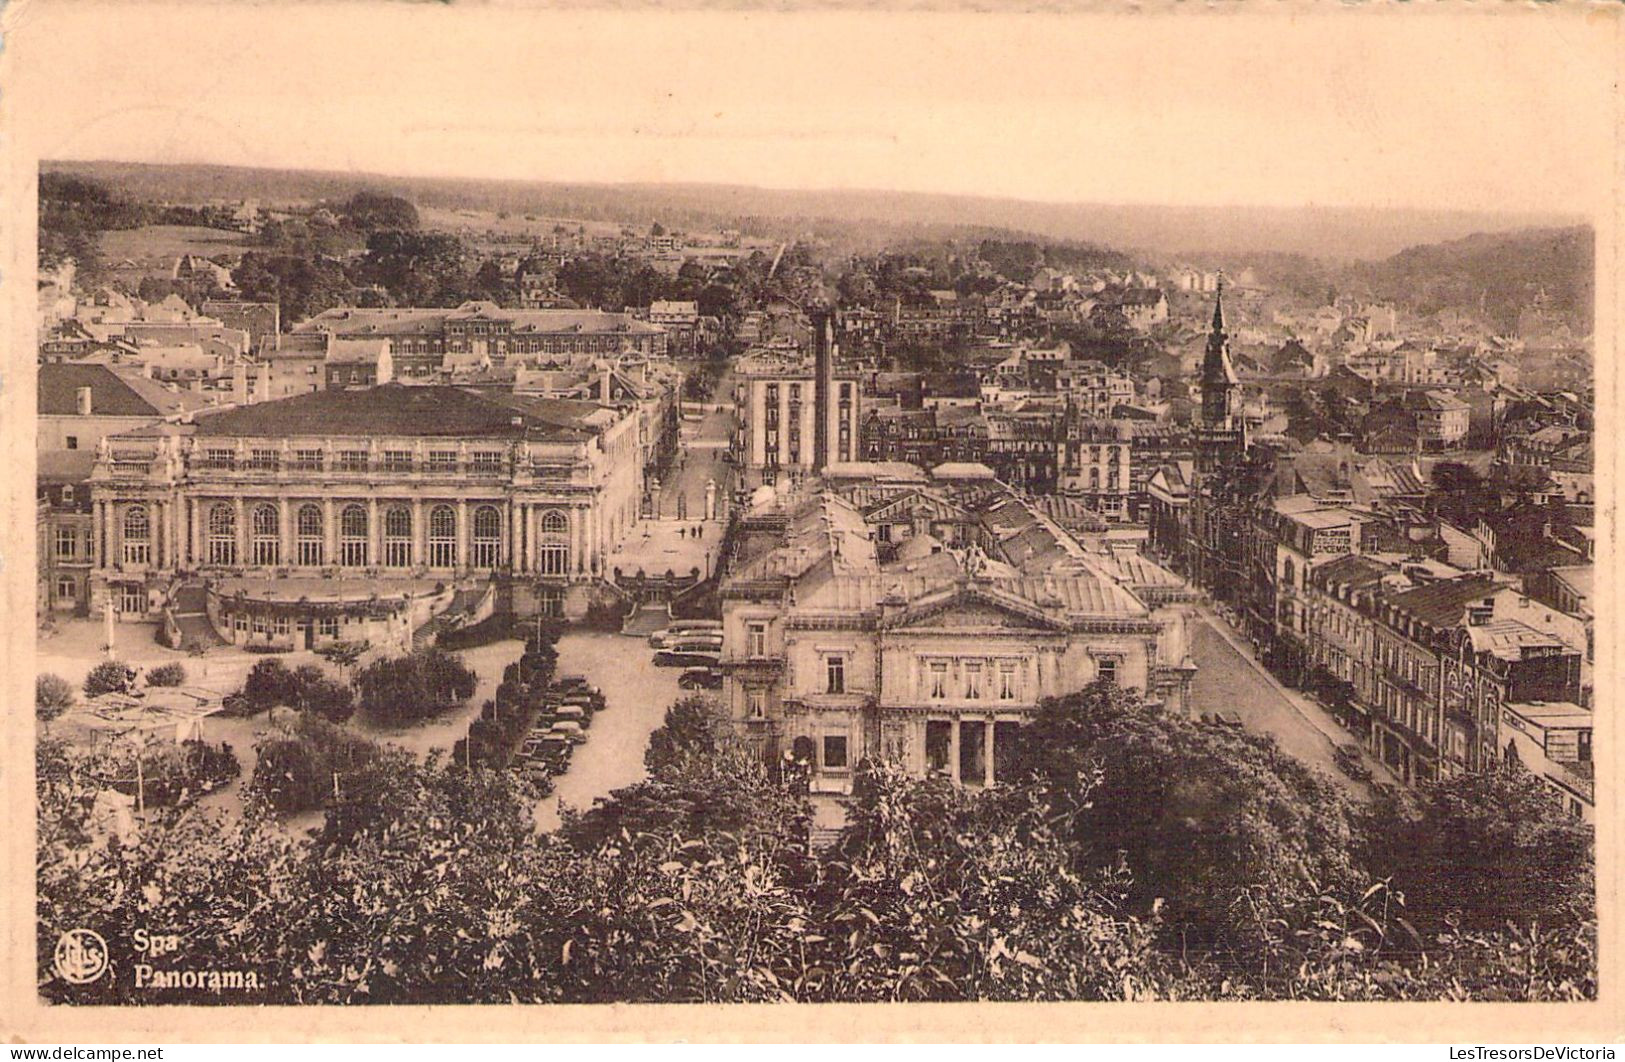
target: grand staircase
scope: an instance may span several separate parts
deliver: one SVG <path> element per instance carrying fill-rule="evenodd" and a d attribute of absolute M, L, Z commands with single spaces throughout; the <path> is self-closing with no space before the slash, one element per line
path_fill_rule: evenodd
<path fill-rule="evenodd" d="M 226 639 L 222 638 L 207 615 L 207 591 L 201 583 L 184 583 L 173 591 L 166 609 L 180 635 L 180 645 L 204 650 L 230 644 Z"/>

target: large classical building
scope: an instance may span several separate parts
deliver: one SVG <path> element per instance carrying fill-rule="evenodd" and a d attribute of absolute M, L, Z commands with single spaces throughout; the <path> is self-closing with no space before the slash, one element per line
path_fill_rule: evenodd
<path fill-rule="evenodd" d="M 1007 755 L 1013 729 L 1030 719 L 1042 699 L 1074 692 L 1105 678 L 1183 711 L 1191 674 L 1181 616 L 1151 606 L 1113 574 L 1123 571 L 1108 557 L 1093 561 L 1072 545 L 1049 552 L 1029 549 L 1033 536 L 1058 532 L 1014 497 L 1028 520 L 1029 534 L 1007 536 L 1028 565 L 997 543 L 993 528 L 975 533 L 964 521 L 976 519 L 942 494 L 939 508 L 965 532 L 914 533 L 882 564 L 869 512 L 897 534 L 893 502 L 872 501 L 863 509 L 830 490 L 785 506 L 769 499 L 743 519 L 739 551 L 723 585 L 725 698 L 741 730 L 772 758 L 788 755 L 810 766 L 815 792 L 849 790 L 855 765 L 865 759 L 898 761 L 914 774 L 941 772 L 964 785 L 991 785 L 1012 775 Z M 917 488 L 899 486 L 896 502 L 926 500 Z M 984 490 L 991 497 L 1004 493 L 995 483 Z M 985 543 L 954 547 L 975 535 Z"/>
<path fill-rule="evenodd" d="M 276 599 L 278 585 L 294 578 L 309 586 L 305 601 L 379 599 L 379 584 L 406 598 L 431 598 L 448 587 L 496 585 L 514 611 L 580 614 L 594 595 L 612 545 L 637 520 L 642 481 L 637 414 L 587 403 L 433 386 L 389 384 L 368 390 L 325 391 L 197 416 L 189 423 L 155 425 L 104 440 L 90 478 L 92 509 L 90 596 L 93 609 L 108 601 L 122 614 L 149 615 L 162 611 L 182 583 L 231 584 L 233 600 Z M 328 635 L 295 601 L 277 606 L 283 628 L 254 633 L 313 643 Z"/>
<path fill-rule="evenodd" d="M 508 310 L 488 301 L 473 301 L 452 309 L 403 308 L 375 309 L 349 307 L 329 309 L 296 326 L 295 334 L 326 332 L 343 339 L 388 339 L 398 379 L 434 378 L 445 372 L 507 366 L 551 358 L 629 353 L 660 357 L 667 355 L 668 333 L 664 328 L 622 313 L 571 309 Z"/>

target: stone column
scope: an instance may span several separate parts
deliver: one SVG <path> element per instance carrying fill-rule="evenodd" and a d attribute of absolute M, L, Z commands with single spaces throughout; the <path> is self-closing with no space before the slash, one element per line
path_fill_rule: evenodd
<path fill-rule="evenodd" d="M 960 743 L 960 730 L 961 720 L 957 717 L 951 722 L 950 731 L 950 741 L 948 753 L 950 777 L 957 785 L 960 781 L 960 759 L 959 755 Z"/>
<path fill-rule="evenodd" d="M 458 499 L 456 514 L 456 536 L 457 560 L 456 569 L 465 570 L 469 569 L 471 563 L 470 550 L 469 515 L 467 499 Z"/>
<path fill-rule="evenodd" d="M 248 558 L 249 529 L 247 525 L 245 500 L 240 496 L 235 499 L 236 541 L 236 562 L 238 566 L 246 565 Z"/>
<path fill-rule="evenodd" d="M 279 558 L 283 566 L 293 566 L 296 559 L 295 530 L 292 524 L 290 503 L 288 497 L 284 496 L 278 499 Z"/>
<path fill-rule="evenodd" d="M 92 566 L 93 570 L 100 570 L 103 566 L 102 529 L 103 524 L 102 511 L 103 502 L 93 502 L 92 509 L 92 521 L 90 543 Z M 55 546 L 54 541 L 47 543 L 47 547 L 54 550 Z"/>
<path fill-rule="evenodd" d="M 576 575 L 584 575 L 590 568 L 591 563 L 590 552 L 589 512 L 587 508 L 578 506 L 570 509 L 570 530 L 571 552 L 574 559 L 573 568 Z"/>
<path fill-rule="evenodd" d="M 508 504 L 503 555 L 504 563 L 510 573 L 517 573 L 521 570 L 518 549 L 521 506 L 517 500 L 510 498 Z"/>
<path fill-rule="evenodd" d="M 190 566 L 195 567 L 199 565 L 203 557 L 201 522 L 199 518 L 200 510 L 200 504 L 198 499 L 190 496 L 187 500 L 187 510 L 189 523 L 187 539 L 188 545 Z"/>
<path fill-rule="evenodd" d="M 380 508 L 378 498 L 374 496 L 369 498 L 368 509 L 368 564 L 373 567 L 380 566 L 382 562 L 382 529 L 380 521 Z"/>
<path fill-rule="evenodd" d="M 323 510 L 323 557 L 325 566 L 336 566 L 338 561 L 336 516 L 334 499 L 330 497 L 322 498 Z"/>
<path fill-rule="evenodd" d="M 994 785 L 996 780 L 994 770 L 995 757 L 994 752 L 995 735 L 997 723 L 995 716 L 990 714 L 984 726 L 984 775 L 985 785 L 990 786 Z"/>
<path fill-rule="evenodd" d="M 413 567 L 420 566 L 425 562 L 424 545 L 426 533 L 425 524 L 425 512 L 421 497 L 414 497 L 411 502 L 412 512 L 411 559 Z"/>
<path fill-rule="evenodd" d="M 150 567 L 158 569 L 165 567 L 165 552 L 168 546 L 169 538 L 165 524 L 167 514 L 165 503 L 156 500 L 151 507 L 151 542 Z"/>

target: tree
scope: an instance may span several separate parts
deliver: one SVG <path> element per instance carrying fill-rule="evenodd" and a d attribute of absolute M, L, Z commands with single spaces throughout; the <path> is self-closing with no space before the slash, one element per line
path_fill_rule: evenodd
<path fill-rule="evenodd" d="M 1396 887 L 1405 893 L 1411 914 L 1421 925 L 1442 930 L 1449 924 L 1476 930 L 1537 923 L 1546 927 L 1571 928 L 1595 918 L 1593 829 L 1568 814 L 1548 784 L 1513 761 L 1480 773 L 1462 775 L 1423 786 L 1415 807 L 1391 799 L 1374 807 L 1366 824 L 1371 850 L 1368 859 L 1377 874 L 1391 874 Z"/>
<path fill-rule="evenodd" d="M 470 281 L 465 263 L 465 249 L 460 240 L 453 234 L 381 228 L 371 233 L 360 269 L 365 281 L 385 287 L 401 304 L 423 306 L 457 304 L 469 295 Z"/>
<path fill-rule="evenodd" d="M 89 671 L 83 684 L 83 690 L 86 696 L 93 697 L 116 692 L 127 692 L 135 680 L 136 671 L 123 662 L 110 660 L 98 664 Z"/>
<path fill-rule="evenodd" d="M 293 706 L 297 704 L 298 694 L 298 682 L 293 673 L 280 660 L 268 659 L 256 663 L 247 675 L 242 692 L 252 705 L 262 709 L 280 705 Z"/>
<path fill-rule="evenodd" d="M 338 641 L 316 649 L 315 654 L 338 668 L 343 677 L 371 647 L 366 640 L 359 641 Z"/>
<path fill-rule="evenodd" d="M 342 266 L 328 259 L 303 255 L 269 254 L 246 252 L 233 272 L 233 282 L 247 300 L 279 302 L 283 324 L 287 327 L 348 300 L 352 285 Z"/>
<path fill-rule="evenodd" d="M 274 810 L 290 813 L 321 807 L 338 789 L 341 793 L 346 779 L 375 760 L 381 752 L 378 746 L 310 713 L 300 713 L 293 724 L 260 741 L 255 772 L 250 784 L 255 793 L 264 798 Z"/>
<path fill-rule="evenodd" d="M 1134 880 L 1128 896 L 1142 912 L 1158 906 L 1166 928 L 1187 945 L 1256 955 L 1280 944 L 1277 925 L 1327 893 L 1356 892 L 1362 879 L 1350 856 L 1354 835 L 1352 809 L 1336 783 L 1280 752 L 1271 739 L 1203 725 L 1144 706 L 1137 693 L 1097 682 L 1080 693 L 1042 703 L 1032 724 L 1017 731 L 1014 756 L 1017 773 L 1026 773 L 1071 826 L 1061 834 L 1071 839 L 1081 860 L 1100 868 L 1125 858 Z M 1078 780 L 1093 778 L 1098 782 L 1085 788 Z"/>
<path fill-rule="evenodd" d="M 426 719 L 468 699 L 477 685 L 477 675 L 465 666 L 457 655 L 433 647 L 400 657 L 376 660 L 356 676 L 360 710 L 381 723 L 399 725 Z"/>
<path fill-rule="evenodd" d="M 339 211 L 340 215 L 358 230 L 369 233 L 380 230 L 417 230 L 420 224 L 419 214 L 414 205 L 401 197 L 363 190 L 352 196 Z"/>
<path fill-rule="evenodd" d="M 662 726 L 651 733 L 644 757 L 645 766 L 652 776 L 670 769 L 679 768 L 685 758 L 695 756 L 712 758 L 726 738 L 731 735 L 730 723 L 715 700 L 704 696 L 691 696 L 678 701 L 667 709 Z"/>
<path fill-rule="evenodd" d="M 329 722 L 343 723 L 353 715 L 355 708 L 355 693 L 348 685 L 322 677 L 302 684 L 299 696 L 301 710 L 314 713 Z"/>
<path fill-rule="evenodd" d="M 74 706 L 77 699 L 71 684 L 59 676 L 48 673 L 40 673 L 36 679 L 36 719 L 43 724 L 48 724 L 62 715 Z"/>

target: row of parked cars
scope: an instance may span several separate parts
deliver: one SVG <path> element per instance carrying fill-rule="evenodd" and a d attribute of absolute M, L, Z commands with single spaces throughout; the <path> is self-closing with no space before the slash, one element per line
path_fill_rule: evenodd
<path fill-rule="evenodd" d="M 679 687 L 685 689 L 717 689 L 722 685 L 722 674 L 719 666 L 723 645 L 722 623 L 714 620 L 679 620 L 649 636 L 649 644 L 655 650 L 654 661 L 657 666 L 684 668 L 679 678 Z"/>
<path fill-rule="evenodd" d="M 575 747 L 585 741 L 593 716 L 607 706 L 601 691 L 579 675 L 558 676 L 549 686 L 540 710 L 514 759 L 516 769 L 548 779 L 561 775 L 567 770 Z"/>

